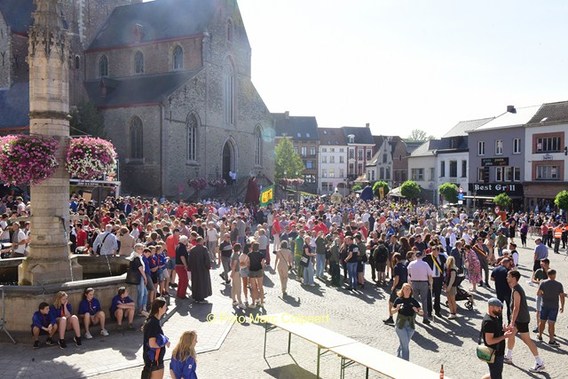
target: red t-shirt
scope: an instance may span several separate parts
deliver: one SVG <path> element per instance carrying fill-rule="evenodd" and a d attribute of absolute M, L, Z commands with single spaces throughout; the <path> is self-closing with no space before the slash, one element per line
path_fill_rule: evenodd
<path fill-rule="evenodd" d="M 88 236 L 86 231 L 82 229 L 77 229 L 76 232 L 77 235 L 76 242 L 77 247 L 81 247 L 86 245 L 87 238 Z"/>
<path fill-rule="evenodd" d="M 168 257 L 176 259 L 175 258 L 175 251 L 177 246 L 179 242 L 179 235 L 171 234 L 166 239 L 166 248 Z"/>

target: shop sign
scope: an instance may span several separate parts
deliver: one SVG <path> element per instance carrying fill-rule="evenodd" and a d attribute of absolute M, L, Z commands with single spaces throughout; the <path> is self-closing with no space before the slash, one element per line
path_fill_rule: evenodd
<path fill-rule="evenodd" d="M 502 157 L 500 158 L 482 158 L 481 163 L 482 167 L 497 166 L 508 166 L 509 164 L 509 158 L 507 157 Z"/>
<path fill-rule="evenodd" d="M 506 193 L 510 196 L 523 196 L 523 185 L 518 183 L 470 183 L 469 186 L 470 193 L 479 196 L 496 196 L 501 193 Z"/>

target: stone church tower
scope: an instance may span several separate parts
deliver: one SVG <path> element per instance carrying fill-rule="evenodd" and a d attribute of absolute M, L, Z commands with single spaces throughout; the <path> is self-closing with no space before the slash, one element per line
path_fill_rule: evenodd
<path fill-rule="evenodd" d="M 66 235 L 69 216 L 68 204 L 69 194 L 69 177 L 64 166 L 66 149 L 69 139 L 69 40 L 60 15 L 59 0 L 35 0 L 34 24 L 29 31 L 28 61 L 30 74 L 30 134 L 56 138 L 60 145 L 55 157 L 60 164 L 53 175 L 40 184 L 31 186 L 32 229 L 29 254 L 19 267 L 19 285 L 40 285 L 82 279 L 82 271 L 79 266 L 71 267 Z"/>

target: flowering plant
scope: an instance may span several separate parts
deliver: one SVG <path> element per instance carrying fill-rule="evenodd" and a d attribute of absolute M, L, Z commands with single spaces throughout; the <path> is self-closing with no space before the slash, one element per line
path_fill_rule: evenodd
<path fill-rule="evenodd" d="M 293 179 L 288 178 L 284 178 L 280 180 L 280 182 L 281 184 L 287 186 L 299 186 L 304 184 L 304 179 L 298 178 L 291 178 Z"/>
<path fill-rule="evenodd" d="M 196 178 L 192 179 L 189 179 L 188 181 L 188 185 L 196 190 L 201 190 L 205 189 L 208 183 L 206 179 L 204 178 Z"/>
<path fill-rule="evenodd" d="M 24 135 L 9 135 L 4 137 L 0 137 L 0 180 L 7 184 L 37 184 L 52 175 L 58 164 L 55 158 L 55 153 L 60 144 L 55 139 Z"/>
<path fill-rule="evenodd" d="M 116 152 L 112 143 L 103 139 L 91 137 L 72 138 L 66 155 L 66 168 L 72 178 L 77 178 L 83 180 L 93 180 L 98 179 L 106 175 L 113 175 L 116 168 Z"/>
<path fill-rule="evenodd" d="M 209 181 L 209 185 L 213 187 L 221 188 L 225 186 L 226 186 L 227 183 L 226 183 L 225 179 L 221 179 L 223 178 L 219 179 L 213 179 Z"/>

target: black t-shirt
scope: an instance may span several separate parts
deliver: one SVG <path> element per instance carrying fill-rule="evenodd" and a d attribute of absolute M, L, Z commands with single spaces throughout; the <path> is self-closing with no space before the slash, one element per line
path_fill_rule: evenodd
<path fill-rule="evenodd" d="M 394 276 L 398 276 L 399 280 L 397 284 L 396 289 L 400 289 L 405 282 L 406 284 L 408 274 L 407 267 L 401 262 L 400 262 L 395 265 L 394 270 Z"/>
<path fill-rule="evenodd" d="M 357 244 L 352 244 L 348 246 L 347 253 L 347 255 L 348 257 L 350 252 L 352 255 L 349 261 L 345 261 L 348 263 L 356 263 L 358 259 L 359 252 L 359 248 Z"/>
<path fill-rule="evenodd" d="M 181 259 L 182 256 L 185 257 L 186 264 L 188 264 L 188 252 L 186 246 L 181 243 L 177 245 L 175 252 L 175 264 L 178 265 L 183 265 L 183 263 Z"/>
<path fill-rule="evenodd" d="M 262 260 L 265 256 L 258 251 L 253 251 L 248 254 L 250 262 L 249 270 L 252 271 L 258 271 L 262 269 Z"/>
<path fill-rule="evenodd" d="M 503 266 L 499 266 L 492 270 L 491 277 L 494 278 L 497 297 L 502 299 L 511 297 L 511 289 L 507 282 L 507 275 L 509 270 Z"/>
<path fill-rule="evenodd" d="M 503 321 L 502 317 L 493 317 L 486 313 L 482 321 L 482 338 L 486 346 L 493 348 L 496 356 L 503 356 L 505 352 L 505 340 L 493 345 L 489 345 L 485 340 L 485 333 L 493 333 L 493 337 L 499 337 L 504 335 L 503 328 Z"/>
<path fill-rule="evenodd" d="M 144 334 L 143 357 L 146 364 L 151 362 L 149 355 L 150 348 L 148 344 L 150 338 L 154 338 L 158 339 L 159 336 L 163 334 L 163 332 L 158 319 L 152 316 L 147 322 L 144 327 Z M 157 361 L 159 365 L 163 363 L 166 348 L 164 347 L 160 348 Z"/>
<path fill-rule="evenodd" d="M 232 253 L 232 245 L 231 243 L 227 241 L 223 241 L 220 245 L 219 248 L 221 252 L 221 255 L 224 257 L 230 258 Z"/>
<path fill-rule="evenodd" d="M 401 297 L 399 297 L 394 300 L 393 306 L 396 307 L 400 304 L 402 304 L 402 308 L 398 311 L 398 313 L 404 316 L 414 316 L 416 312 L 413 309 L 413 307 L 420 309 L 421 307 L 417 300 L 412 297 L 407 298 Z"/>

